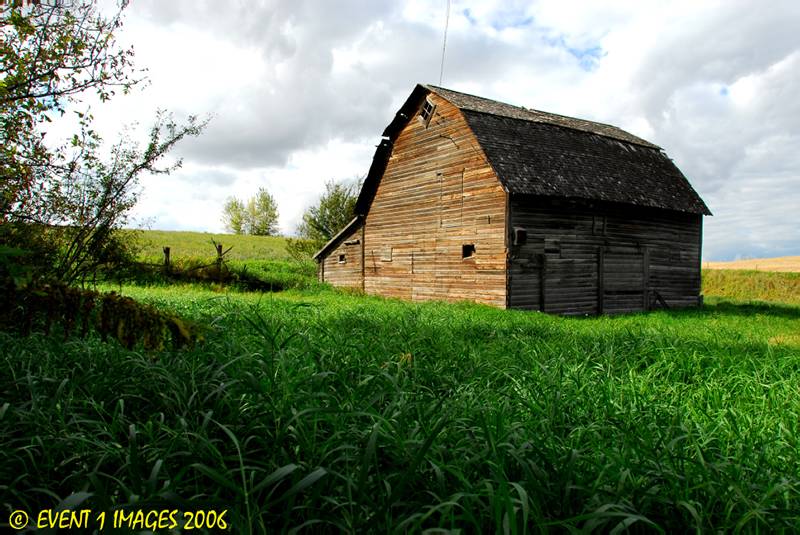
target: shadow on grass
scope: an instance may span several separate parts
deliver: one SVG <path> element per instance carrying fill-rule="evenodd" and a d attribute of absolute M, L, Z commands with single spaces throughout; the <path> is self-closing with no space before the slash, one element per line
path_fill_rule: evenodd
<path fill-rule="evenodd" d="M 757 301 L 747 302 L 741 302 L 721 301 L 719 302 L 706 303 L 700 310 L 694 310 L 674 311 L 675 314 L 686 313 L 694 314 L 705 316 L 710 314 L 740 317 L 750 317 L 758 315 L 790 319 L 800 319 L 800 307 L 778 303 L 761 302 Z"/>

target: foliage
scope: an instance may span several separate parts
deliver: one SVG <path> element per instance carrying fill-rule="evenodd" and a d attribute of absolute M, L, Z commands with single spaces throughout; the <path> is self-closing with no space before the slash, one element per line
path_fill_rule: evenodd
<path fill-rule="evenodd" d="M 790 273 L 736 270 L 704 270 L 702 274 L 702 285 L 704 294 L 740 300 L 778 301 L 787 303 L 800 304 L 800 273 Z"/>
<path fill-rule="evenodd" d="M 246 226 L 248 234 L 259 236 L 275 236 L 278 232 L 277 224 L 278 218 L 277 203 L 265 188 L 260 188 L 255 196 L 248 200 L 247 207 L 247 219 Z"/>
<path fill-rule="evenodd" d="M 291 239 L 287 241 L 287 249 L 292 257 L 296 259 L 308 259 L 353 219 L 361 181 L 339 182 L 328 181 L 325 186 L 325 191 L 316 204 L 306 210 L 298 227 L 298 234 L 301 239 Z"/>
<path fill-rule="evenodd" d="M 260 188 L 254 197 L 249 198 L 246 203 L 234 197 L 228 198 L 223 208 L 223 221 L 227 230 L 235 234 L 245 234 L 257 236 L 275 236 L 278 232 L 278 213 L 276 201 L 265 188 Z"/>
<path fill-rule="evenodd" d="M 255 286 L 251 281 L 258 281 L 262 288 L 267 288 L 273 291 L 291 289 L 306 289 L 318 287 L 318 283 L 315 263 L 308 261 L 265 260 L 255 261 L 239 261 L 233 260 L 228 263 L 229 268 L 238 278 L 240 282 L 239 287 L 251 288 Z"/>
<path fill-rule="evenodd" d="M 245 229 L 245 223 L 247 219 L 245 204 L 240 200 L 234 197 L 231 197 L 227 199 L 223 209 L 223 220 L 226 230 L 234 234 L 240 235 L 244 233 Z"/>
<path fill-rule="evenodd" d="M 101 154 L 102 139 L 92 127 L 93 118 L 90 112 L 77 110 L 88 92 L 95 91 L 102 101 L 109 100 L 117 87 L 127 92 L 138 80 L 132 78 L 132 50 L 118 49 L 113 33 L 121 27 L 121 13 L 128 3 L 123 1 L 118 12 L 109 19 L 98 14 L 96 1 L 75 2 L 5 3 L 0 6 L 3 27 L 2 68 L 5 76 L 0 87 L 2 153 L 0 218 L 3 222 L 0 243 L 29 250 L 31 263 L 39 277 L 71 284 L 94 274 L 102 266 L 129 258 L 126 244 L 119 240 L 116 231 L 127 223 L 127 216 L 137 199 L 137 180 L 142 173 L 167 173 L 179 166 L 181 161 L 164 166 L 158 164 L 183 137 L 198 135 L 205 124 L 190 116 L 185 125 L 179 125 L 166 113 L 158 112 L 145 146 L 141 147 L 123 134 L 105 159 Z M 59 114 L 63 115 L 69 106 L 76 109 L 78 132 L 67 142 L 59 146 L 46 143 L 47 125 Z"/>
<path fill-rule="evenodd" d="M 668 311 L 611 318 L 571 319 L 464 304 L 414 304 L 322 290 L 276 294 L 230 294 L 227 299 L 207 290 L 181 286 L 169 288 L 126 288 L 124 293 L 215 326 L 204 346 L 155 359 L 90 339 L 67 342 L 37 334 L 21 339 L 0 334 L 0 390 L 5 392 L 0 431 L 0 500 L 8 510 L 52 508 L 73 493 L 84 491 L 84 508 L 107 509 L 120 505 L 187 500 L 225 504 L 236 513 L 235 533 L 262 533 L 311 526 L 315 531 L 380 532 L 462 531 L 467 532 L 621 532 L 629 529 L 644 532 L 792 532 L 800 522 L 800 394 L 800 345 L 784 338 L 799 330 L 800 308 L 720 303 L 700 310 Z"/>
<path fill-rule="evenodd" d="M 300 238 L 286 238 L 286 250 L 292 259 L 301 262 L 310 260 L 316 252 L 320 250 L 327 241 L 323 242 L 315 240 Z"/>
<path fill-rule="evenodd" d="M 3 220 L 12 215 L 20 216 L 36 213 L 28 205 L 39 192 L 36 177 L 58 163 L 51 162 L 54 155 L 45 143 L 38 128 L 52 121 L 54 112 L 62 114 L 86 92 L 94 90 L 102 101 L 109 99 L 117 88 L 127 91 L 139 81 L 131 75 L 133 49 L 121 49 L 116 44 L 113 33 L 122 26 L 122 13 L 128 2 L 123 2 L 115 16 L 105 18 L 97 14 L 95 2 L 65 2 L 44 1 L 33 4 L 29 2 L 3 2 L 0 6 L 0 22 L 3 38 L 0 42 L 0 66 L 3 76 L 0 86 L 0 150 L 2 195 L 0 211 Z"/>
<path fill-rule="evenodd" d="M 0 328 L 17 331 L 28 336 L 36 326 L 48 335 L 55 326 L 60 326 L 66 341 L 80 323 L 80 337 L 86 337 L 91 327 L 105 340 L 109 337 L 114 338 L 127 349 L 131 350 L 139 343 L 147 351 L 163 351 L 165 342 L 171 340 L 175 349 L 193 344 L 200 336 L 197 327 L 175 316 L 164 313 L 151 306 L 141 304 L 128 297 L 121 296 L 113 292 L 101 294 L 97 292 L 63 285 L 52 285 L 19 287 L 8 283 L 2 290 L 4 301 L 13 305 L 0 309 Z"/>

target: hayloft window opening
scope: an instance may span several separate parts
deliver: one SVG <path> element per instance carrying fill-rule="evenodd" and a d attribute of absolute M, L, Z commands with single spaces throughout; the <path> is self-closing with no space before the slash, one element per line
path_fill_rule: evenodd
<path fill-rule="evenodd" d="M 602 236 L 606 234 L 606 216 L 593 216 L 592 229 L 592 235 Z"/>
<path fill-rule="evenodd" d="M 346 255 L 344 254 L 339 254 L 338 257 L 338 263 L 341 264 L 345 264 L 346 262 Z"/>
<path fill-rule="evenodd" d="M 462 259 L 464 259 L 471 258 L 475 256 L 475 245 L 473 244 L 463 244 L 462 247 Z"/>
<path fill-rule="evenodd" d="M 426 127 L 428 126 L 431 120 L 435 110 L 435 106 L 430 100 L 426 99 L 423 105 L 421 110 L 420 115 L 421 120 Z"/>

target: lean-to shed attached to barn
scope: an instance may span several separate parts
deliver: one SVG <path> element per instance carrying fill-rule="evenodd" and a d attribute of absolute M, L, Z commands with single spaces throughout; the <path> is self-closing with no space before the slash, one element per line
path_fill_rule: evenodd
<path fill-rule="evenodd" d="M 631 312 L 665 306 L 686 307 L 700 303 L 702 217 L 711 213 L 681 172 L 659 147 L 613 126 L 519 107 L 433 86 L 418 85 L 384 132 L 358 200 L 355 219 L 316 254 L 321 280 L 337 285 L 363 289 L 366 293 L 415 300 L 470 300 L 504 308 L 521 308 L 561 314 L 590 314 Z"/>

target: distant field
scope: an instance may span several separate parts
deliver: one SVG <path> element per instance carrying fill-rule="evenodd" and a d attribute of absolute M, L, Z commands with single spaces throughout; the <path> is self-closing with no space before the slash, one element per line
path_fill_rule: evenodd
<path fill-rule="evenodd" d="M 703 262 L 703 269 L 747 270 L 781 272 L 800 272 L 800 256 L 787 256 L 783 257 L 754 259 L 749 259 L 726 262 Z"/>
<path fill-rule="evenodd" d="M 216 254 L 212 243 L 212 239 L 218 243 L 222 243 L 224 249 L 232 248 L 226 257 L 233 260 L 283 260 L 289 258 L 285 248 L 286 239 L 282 237 L 271 237 L 219 234 L 201 232 L 145 230 L 136 232 L 142 245 L 141 258 L 148 261 L 160 261 L 163 257 L 163 247 L 168 245 L 171 249 L 171 257 L 176 261 L 186 258 L 213 258 Z"/>
<path fill-rule="evenodd" d="M 704 269 L 702 275 L 702 290 L 705 296 L 717 297 L 742 301 L 768 301 L 795 304 L 800 304 L 800 273 L 763 272 L 757 271 L 738 270 Z"/>

